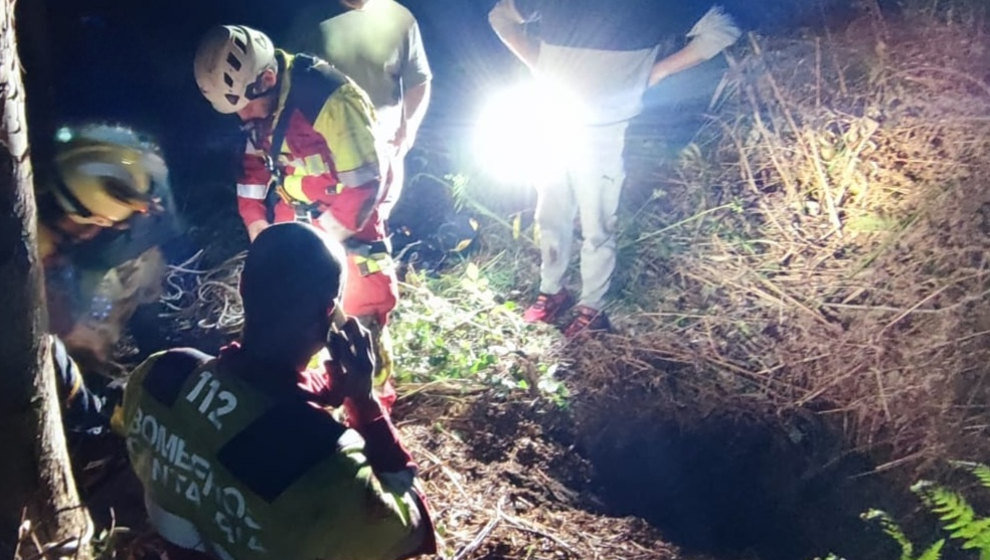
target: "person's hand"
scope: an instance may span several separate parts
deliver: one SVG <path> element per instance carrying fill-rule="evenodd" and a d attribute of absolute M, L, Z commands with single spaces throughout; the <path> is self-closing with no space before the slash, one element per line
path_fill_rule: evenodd
<path fill-rule="evenodd" d="M 348 399 L 357 405 L 363 405 L 374 401 L 372 386 L 375 363 L 373 345 L 370 334 L 355 318 L 350 317 L 339 331 L 331 331 L 328 338 L 328 345 L 331 357 L 326 363 L 327 370 L 331 373 L 331 393 L 333 401 L 342 402 Z"/>
<path fill-rule="evenodd" d="M 651 72 L 648 81 L 648 87 L 654 87 L 667 77 L 669 76 L 669 72 L 665 68 L 660 65 L 656 65 Z"/>
<path fill-rule="evenodd" d="M 352 236 L 355 232 L 350 230 L 339 221 L 333 214 L 332 209 L 327 209 L 314 220 L 314 225 L 318 227 L 323 233 L 331 239 L 340 243 L 344 243 L 346 239 Z"/>
<path fill-rule="evenodd" d="M 407 151 L 407 127 L 405 119 L 403 119 L 391 140 L 389 140 L 389 144 L 392 151 L 392 156 L 401 158 L 405 156 Z"/>

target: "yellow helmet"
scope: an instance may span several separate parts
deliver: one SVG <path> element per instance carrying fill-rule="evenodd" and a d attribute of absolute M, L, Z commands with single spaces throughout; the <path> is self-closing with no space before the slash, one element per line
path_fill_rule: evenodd
<path fill-rule="evenodd" d="M 112 141 L 100 140 L 84 135 L 74 136 L 61 130 L 56 163 L 59 178 L 52 190 L 55 199 L 70 219 L 78 223 L 110 227 L 125 221 L 136 212 L 145 213 L 154 207 L 155 203 L 152 193 L 153 183 L 157 176 L 166 174 L 164 161 L 155 151 Z"/>

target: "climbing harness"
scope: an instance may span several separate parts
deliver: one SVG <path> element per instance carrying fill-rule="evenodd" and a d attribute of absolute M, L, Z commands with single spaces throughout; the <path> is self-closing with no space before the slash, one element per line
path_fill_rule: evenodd
<path fill-rule="evenodd" d="M 348 255 L 352 257 L 361 275 L 366 276 L 376 273 L 391 271 L 394 265 L 390 255 L 391 251 L 390 244 L 386 241 L 378 241 L 370 242 L 349 238 L 344 243 Z"/>

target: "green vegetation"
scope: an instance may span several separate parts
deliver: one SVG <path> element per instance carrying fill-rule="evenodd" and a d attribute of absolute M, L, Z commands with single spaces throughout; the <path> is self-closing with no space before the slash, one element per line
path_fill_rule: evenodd
<path fill-rule="evenodd" d="M 945 544 L 945 539 L 938 540 L 918 556 L 914 556 L 914 545 L 906 535 L 898 523 L 888 514 L 882 510 L 872 509 L 863 514 L 864 519 L 878 524 L 886 535 L 893 539 L 901 548 L 900 560 L 936 560 L 940 558 L 942 549 Z"/>
<path fill-rule="evenodd" d="M 915 545 L 898 522 L 888 512 L 878 509 L 872 509 L 862 514 L 863 519 L 877 524 L 885 534 L 895 541 L 900 547 L 900 560 L 939 560 L 948 541 L 964 551 L 972 551 L 978 555 L 979 560 L 990 560 L 990 517 L 978 514 L 969 499 L 958 490 L 927 480 L 921 480 L 911 486 L 911 491 L 919 497 L 928 511 L 937 517 L 941 531 L 945 533 L 947 537 L 939 539 L 916 555 Z M 990 467 L 981 463 L 955 461 L 952 465 L 967 472 L 975 478 L 979 486 L 990 490 Z M 839 560 L 835 555 L 829 555 L 826 560 Z"/>
<path fill-rule="evenodd" d="M 516 302 L 504 299 L 493 286 L 511 265 L 496 257 L 481 267 L 473 261 L 464 261 L 436 279 L 411 272 L 407 274 L 399 306 L 394 313 L 395 320 L 390 327 L 395 349 L 398 382 L 404 387 L 441 382 L 478 383 L 507 391 L 522 390 L 541 395 L 562 406 L 566 403 L 566 389 L 553 375 L 557 368 L 552 352 L 560 335 L 551 326 L 526 324 L 522 321 Z"/>

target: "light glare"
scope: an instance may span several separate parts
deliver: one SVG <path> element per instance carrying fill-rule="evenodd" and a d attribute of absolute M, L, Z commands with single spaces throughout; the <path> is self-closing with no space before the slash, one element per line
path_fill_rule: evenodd
<path fill-rule="evenodd" d="M 562 177 L 568 165 L 579 152 L 582 142 L 585 112 L 575 97 L 562 89 L 546 83 L 534 83 L 521 84 L 494 95 L 482 111 L 476 130 L 475 148 L 479 160 L 487 172 L 504 182 L 538 184 Z"/>

